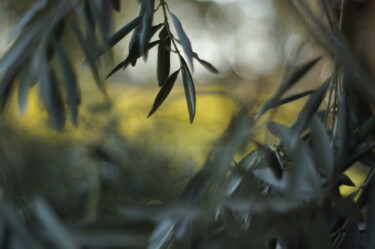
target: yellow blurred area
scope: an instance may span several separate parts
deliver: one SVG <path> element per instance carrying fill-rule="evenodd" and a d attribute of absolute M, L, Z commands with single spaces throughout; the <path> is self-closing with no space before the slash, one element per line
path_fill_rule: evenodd
<path fill-rule="evenodd" d="M 224 94 L 225 89 L 217 85 L 197 85 L 197 112 L 193 124 L 189 123 L 188 113 L 182 84 L 178 82 L 170 95 L 155 114 L 148 118 L 147 117 L 159 88 L 148 85 L 125 85 L 118 83 L 112 83 L 108 89 L 109 101 L 96 89 L 85 88 L 83 92 L 83 102 L 79 112 L 79 124 L 76 128 L 72 123 L 68 112 L 66 125 L 63 131 L 55 131 L 48 123 L 48 116 L 39 99 L 37 86 L 30 91 L 26 113 L 22 116 L 18 110 L 17 97 L 13 98 L 7 115 L 15 125 L 28 135 L 37 136 L 43 139 L 48 139 L 57 143 L 64 141 L 72 141 L 86 146 L 106 137 L 105 128 L 115 120 L 115 129 L 129 141 L 134 144 L 156 153 L 163 153 L 176 162 L 192 165 L 196 169 L 203 163 L 213 144 L 225 130 L 232 117 L 239 107 L 238 103 L 234 99 Z M 256 125 L 256 131 L 253 139 L 258 143 L 276 144 L 279 140 L 267 132 L 266 125 L 269 119 L 287 126 L 291 125 L 297 116 L 306 99 L 301 99 L 292 104 L 283 105 L 275 111 L 269 111 Z M 339 189 L 343 194 L 348 195 L 359 187 L 363 181 L 368 170 L 365 166 L 357 165 L 346 172 L 356 185 L 356 187 L 343 186 Z M 245 154 L 254 149 L 255 145 L 250 143 Z M 104 110 L 95 112 L 93 105 Z M 243 155 L 237 155 L 235 161 L 240 160 Z M 268 96 L 259 96 L 260 100 Z"/>
<path fill-rule="evenodd" d="M 197 86 L 197 112 L 193 124 L 189 123 L 185 97 L 182 84 L 177 84 L 167 99 L 155 114 L 148 118 L 146 118 L 151 108 L 158 89 L 149 85 L 127 85 L 112 83 L 108 89 L 108 100 L 97 90 L 83 89 L 83 103 L 79 111 L 79 124 L 76 128 L 71 121 L 70 113 L 68 111 L 66 125 L 63 131 L 56 131 L 49 125 L 47 112 L 43 107 L 39 99 L 38 85 L 30 90 L 27 108 L 25 114 L 21 115 L 18 110 L 17 98 L 13 96 L 7 117 L 25 133 L 58 142 L 69 140 L 81 144 L 88 144 L 93 143 L 106 135 L 105 130 L 114 120 L 116 124 L 114 129 L 135 145 L 148 147 L 147 149 L 162 153 L 167 153 L 170 157 L 189 162 L 193 165 L 200 165 L 211 148 L 211 146 L 225 129 L 237 107 L 236 103 L 231 99 L 215 92 L 224 90 L 216 86 Z M 104 110 L 94 110 L 95 108 Z"/>

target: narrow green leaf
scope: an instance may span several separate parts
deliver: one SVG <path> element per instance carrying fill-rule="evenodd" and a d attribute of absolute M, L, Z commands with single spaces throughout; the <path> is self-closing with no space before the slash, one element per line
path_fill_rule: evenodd
<path fill-rule="evenodd" d="M 161 41 L 159 45 L 158 44 L 157 70 L 157 74 L 158 82 L 159 86 L 163 86 L 164 82 L 167 80 L 170 70 L 170 52 L 171 40 L 169 37 L 168 31 L 166 27 L 164 27 L 159 34 L 159 37 Z"/>
<path fill-rule="evenodd" d="M 18 240 L 22 244 L 18 244 L 18 247 L 25 248 L 36 249 L 40 249 L 44 247 L 36 240 L 31 231 L 30 228 L 26 226 L 24 219 L 21 218 L 17 212 L 17 207 L 6 202 L 2 201 L 0 204 L 0 215 L 2 219 L 10 228 L 12 232 L 12 235 L 16 235 Z"/>
<path fill-rule="evenodd" d="M 337 97 L 339 109 L 338 107 L 338 113 L 337 117 L 338 121 L 338 130 L 337 135 L 333 134 L 335 142 L 338 147 L 337 149 L 337 153 L 335 157 L 337 161 L 335 161 L 337 169 L 342 170 L 344 165 L 348 160 L 349 146 L 350 133 L 349 128 L 350 117 L 347 94 L 346 93 L 346 89 L 345 84 L 341 90 Z M 346 78 L 344 75 L 344 79 Z"/>
<path fill-rule="evenodd" d="M 0 73 L 8 70 L 12 67 L 14 67 L 18 65 L 21 60 L 21 58 L 24 58 L 30 55 L 35 47 L 32 43 L 40 30 L 40 25 L 33 25 L 33 26 L 20 36 L 7 52 L 3 56 L 0 61 Z"/>
<path fill-rule="evenodd" d="M 31 21 L 38 11 L 42 10 L 47 5 L 48 1 L 49 0 L 38 0 L 31 6 L 18 22 L 13 29 L 10 34 L 8 38 L 8 42 L 12 40 L 24 29 L 27 24 Z"/>
<path fill-rule="evenodd" d="M 311 94 L 315 92 L 315 90 L 308 90 L 300 93 L 294 94 L 292 94 L 287 96 L 279 100 L 279 101 L 275 107 L 292 102 L 299 99 Z"/>
<path fill-rule="evenodd" d="M 189 114 L 190 119 L 190 123 L 192 123 L 194 119 L 196 111 L 196 96 L 195 87 L 191 74 L 187 65 L 184 59 L 180 56 L 181 66 L 182 72 L 182 76 L 185 93 L 187 103 Z"/>
<path fill-rule="evenodd" d="M 332 177 L 334 170 L 334 160 L 332 150 L 330 146 L 330 141 L 328 136 L 324 125 L 320 119 L 314 114 L 311 121 L 311 132 L 314 151 L 316 161 L 320 166 L 320 168 L 329 181 Z"/>
<path fill-rule="evenodd" d="M 162 88 L 160 90 L 155 100 L 152 108 L 148 116 L 149 117 L 157 110 L 167 97 L 172 89 L 179 73 L 180 71 L 179 69 L 169 76 Z"/>
<path fill-rule="evenodd" d="M 193 52 L 192 47 L 190 41 L 185 32 L 179 19 L 172 13 L 170 13 L 171 16 L 178 35 L 180 42 L 187 57 L 190 65 L 192 68 L 193 70 Z"/>
<path fill-rule="evenodd" d="M 108 42 L 98 47 L 97 52 L 95 56 L 95 60 L 96 59 L 102 55 L 107 51 L 114 46 L 120 41 L 134 29 L 139 25 L 142 19 L 140 16 L 139 16 L 134 19 L 125 25 L 117 31 L 111 36 L 109 37 Z M 86 59 L 83 64 L 83 68 L 85 68 L 90 65 L 87 59 Z"/>
<path fill-rule="evenodd" d="M 144 10 L 140 32 L 139 41 L 140 52 L 145 62 L 147 60 L 148 52 L 148 45 L 151 38 L 151 29 L 153 20 L 154 6 L 154 0 L 142 0 L 142 6 Z"/>
<path fill-rule="evenodd" d="M 374 114 L 371 116 L 364 122 L 363 123 L 359 129 L 354 132 L 354 136 L 357 142 L 362 142 L 365 138 L 371 134 L 375 134 L 375 114 Z"/>
<path fill-rule="evenodd" d="M 40 79 L 41 77 L 40 93 L 42 101 L 48 112 L 53 124 L 55 129 L 60 130 L 63 128 L 65 121 L 65 114 L 64 109 L 61 98 L 61 94 L 57 84 L 55 75 L 53 71 L 49 68 L 46 55 L 44 51 L 40 51 L 38 57 L 39 55 L 40 67 Z"/>
<path fill-rule="evenodd" d="M 12 90 L 14 81 L 18 72 L 18 68 L 15 67 L 13 68 L 8 69 L 2 78 L 0 82 L 0 108 L 3 109 L 8 101 L 11 94 L 11 90 Z"/>
<path fill-rule="evenodd" d="M 318 57 L 303 64 L 298 66 L 297 67 L 293 72 L 286 76 L 285 81 L 284 79 L 280 86 L 270 99 L 264 104 L 258 112 L 256 116 L 258 118 L 263 115 L 266 111 L 272 108 L 276 107 L 281 98 L 284 93 L 298 82 L 306 73 L 310 71 L 310 70 L 321 58 L 322 57 Z"/>
<path fill-rule="evenodd" d="M 80 91 L 78 87 L 78 85 L 76 81 L 76 76 L 73 70 L 72 66 L 64 49 L 59 42 L 55 40 L 54 43 L 58 58 L 60 65 L 61 65 L 63 77 L 65 78 L 64 82 L 65 84 L 67 96 L 67 102 L 70 108 L 73 122 L 76 126 L 77 124 L 78 106 L 80 103 Z"/>
<path fill-rule="evenodd" d="M 206 61 L 200 58 L 199 58 L 198 54 L 194 52 L 193 55 L 194 59 L 195 59 L 203 66 L 209 71 L 214 74 L 219 74 L 219 70 L 216 69 L 213 65 Z"/>
<path fill-rule="evenodd" d="M 346 170 L 356 162 L 358 161 L 367 154 L 373 153 L 373 149 L 375 148 L 375 144 L 370 145 L 360 146 L 358 147 L 360 148 L 356 148 L 354 152 L 355 153 L 350 153 L 350 157 L 343 163 L 341 170 Z M 371 163 L 368 165 L 372 167 L 372 161 L 371 159 Z"/>
<path fill-rule="evenodd" d="M 137 59 L 141 57 L 141 55 L 139 49 L 134 49 L 130 51 L 128 57 L 123 61 L 113 68 L 110 72 L 106 77 L 107 78 L 108 78 L 121 69 L 126 69 L 129 65 L 130 64 L 137 60 Z M 159 44 L 160 42 L 160 40 L 152 42 L 148 45 L 148 49 L 150 49 Z"/>
<path fill-rule="evenodd" d="M 272 134 L 273 134 L 281 139 L 281 143 L 285 148 L 285 153 L 288 159 L 292 164 L 289 169 L 290 177 L 287 183 L 288 190 L 288 194 L 295 197 L 303 196 L 306 192 L 310 192 L 315 195 L 319 195 L 320 181 L 318 177 L 318 172 L 315 166 L 313 159 L 313 155 L 310 149 L 307 145 L 298 135 L 298 134 L 291 129 L 282 125 L 275 123 L 270 123 L 268 127 Z"/>
<path fill-rule="evenodd" d="M 129 43 L 129 53 L 140 54 L 140 56 L 137 56 L 133 58 L 130 62 L 131 65 L 134 66 L 136 65 L 137 59 L 141 57 L 142 56 L 139 45 L 140 34 L 138 33 L 134 35 Z M 154 34 L 163 26 L 163 24 L 159 24 L 154 26 L 151 28 L 150 36 L 150 40 Z M 135 30 L 134 32 L 139 32 L 141 31 L 137 28 L 142 26 L 140 24 Z"/>
<path fill-rule="evenodd" d="M 38 199 L 35 203 L 34 208 L 36 217 L 41 223 L 44 227 L 47 234 L 50 238 L 52 243 L 58 248 L 65 249 L 79 249 L 80 247 L 74 240 L 72 235 L 54 213 L 44 200 Z"/>
<path fill-rule="evenodd" d="M 297 119 L 293 125 L 292 128 L 294 130 L 298 133 L 302 132 L 302 131 L 311 118 L 313 114 L 315 114 L 320 106 L 325 96 L 327 90 L 330 83 L 330 79 L 327 79 L 310 97 L 300 112 Z"/>
<path fill-rule="evenodd" d="M 23 70 L 20 75 L 18 97 L 19 110 L 21 114 L 24 114 L 26 109 L 29 88 L 36 84 L 37 80 L 38 82 L 39 61 L 37 61 L 38 57 L 36 56 L 32 56 L 29 61 L 25 65 Z"/>
<path fill-rule="evenodd" d="M 103 85 L 103 82 L 99 74 L 99 72 L 93 51 L 94 51 L 90 45 L 91 44 L 87 42 L 81 33 L 81 32 L 74 23 L 70 22 L 68 22 L 70 27 L 72 30 L 75 36 L 79 42 L 81 47 L 85 53 L 86 57 L 87 55 L 87 60 L 90 66 L 90 69 L 97 85 L 100 90 L 107 96 L 106 91 Z"/>

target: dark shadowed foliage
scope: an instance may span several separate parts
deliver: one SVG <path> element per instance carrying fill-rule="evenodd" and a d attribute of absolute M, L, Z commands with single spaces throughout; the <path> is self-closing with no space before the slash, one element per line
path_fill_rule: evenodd
<path fill-rule="evenodd" d="M 169 186 L 166 178 L 184 179 L 184 175 L 165 176 L 165 182 L 155 185 L 144 185 L 144 192 L 152 196 L 151 188 L 171 188 L 171 195 L 162 197 L 169 202 L 152 201 L 147 205 L 135 204 L 132 188 L 144 180 L 133 177 L 138 171 L 149 171 L 152 176 L 169 167 L 161 158 L 151 153 L 139 155 L 126 145 L 127 141 L 118 134 L 114 134 L 116 146 L 139 161 L 139 165 L 121 167 L 121 159 L 104 146 L 96 145 L 88 150 L 87 160 L 100 157 L 95 178 L 109 194 L 100 189 L 91 189 L 89 184 L 74 192 L 68 192 L 73 189 L 63 185 L 56 191 L 56 196 L 44 196 L 32 187 L 36 184 L 12 178 L 11 167 L 2 167 L 15 161 L 2 162 L 0 185 L 4 192 L 0 204 L 0 248 L 70 248 L 146 248 L 150 249 L 225 248 L 301 249 L 306 248 L 375 248 L 375 188 L 374 179 L 375 153 L 374 149 L 375 121 L 374 112 L 375 86 L 371 67 L 353 48 L 353 38 L 346 28 L 348 16 L 356 5 L 370 5 L 370 1 L 332 0 L 280 0 L 299 23 L 303 25 L 312 39 L 324 52 L 286 72 L 274 94 L 253 115 L 244 106 L 236 113 L 225 132 L 212 149 L 200 170 L 188 179 L 181 180 L 181 186 Z M 38 13 L 47 6 L 47 1 L 38 0 L 29 8 L 11 33 L 12 45 L 0 61 L 0 102 L 4 109 L 13 92 L 17 90 L 20 110 L 24 110 L 29 90 L 34 84 L 40 84 L 40 98 L 55 129 L 63 129 L 68 111 L 76 126 L 80 100 L 80 88 L 71 62 L 61 39 L 68 28 L 72 32 L 85 55 L 84 66 L 89 67 L 99 88 L 106 94 L 98 63 L 99 59 L 126 36 L 130 36 L 128 55 L 108 73 L 108 77 L 129 66 L 135 66 L 139 59 L 147 60 L 149 51 L 157 50 L 157 83 L 160 88 L 150 112 L 149 117 L 160 108 L 172 90 L 178 76 L 182 78 L 190 122 L 194 121 L 196 110 L 196 93 L 192 74 L 194 61 L 200 63 L 212 73 L 218 73 L 217 69 L 193 51 L 188 32 L 165 0 L 141 0 L 139 11 L 132 20 L 113 33 L 111 29 L 113 12 L 127 7 L 120 0 L 72 0 L 56 1 L 44 12 Z M 255 150 L 247 151 L 247 145 L 254 139 L 259 119 L 269 111 L 287 103 L 292 103 L 301 98 L 308 98 L 295 121 L 290 127 L 274 122 L 268 122 L 267 129 L 280 142 L 273 144 L 259 144 Z M 289 89 L 303 82 L 303 78 L 324 58 L 332 60 L 333 66 L 330 76 L 319 83 L 318 87 L 291 95 L 286 95 Z M 339 186 L 355 184 L 345 172 L 359 163 L 369 168 L 365 181 L 357 190 L 346 196 L 340 193 Z M 19 197 L 16 185 L 29 186 L 29 195 Z M 171 72 L 171 56 L 178 58 L 179 68 Z M 24 173 L 35 173 L 35 169 L 28 168 L 27 162 L 22 162 Z M 142 160 L 146 157 L 153 158 L 154 165 L 144 165 Z M 163 21 L 155 24 L 154 13 L 161 13 Z M 94 204 L 84 207 L 84 198 L 91 198 Z M 65 169 L 53 174 L 66 174 L 71 165 L 64 165 Z M 237 163 L 233 157 L 239 154 L 246 155 Z M 49 166 L 37 168 L 41 171 L 54 171 Z M 82 212 L 87 216 L 78 223 L 77 218 Z M 79 184 L 80 179 L 75 179 L 71 184 Z"/>

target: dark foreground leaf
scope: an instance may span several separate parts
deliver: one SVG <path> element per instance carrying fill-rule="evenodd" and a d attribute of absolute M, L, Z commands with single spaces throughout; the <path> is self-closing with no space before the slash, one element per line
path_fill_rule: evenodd
<path fill-rule="evenodd" d="M 177 70 L 168 78 L 163 86 L 160 90 L 155 100 L 152 108 L 148 116 L 149 117 L 157 110 L 167 97 L 172 89 L 179 73 L 180 71 L 181 70 Z"/>
<path fill-rule="evenodd" d="M 187 104 L 189 113 L 190 121 L 190 123 L 192 123 L 194 119 L 196 111 L 196 96 L 194 83 L 191 74 L 187 65 L 184 59 L 180 56 L 183 83 L 184 87 Z"/>

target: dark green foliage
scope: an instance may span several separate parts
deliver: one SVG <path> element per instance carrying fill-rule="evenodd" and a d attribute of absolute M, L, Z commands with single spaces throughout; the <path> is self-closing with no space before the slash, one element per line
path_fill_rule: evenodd
<path fill-rule="evenodd" d="M 173 87 L 178 75 L 180 71 L 181 70 L 178 70 L 173 73 L 169 77 L 165 82 L 159 92 L 156 98 L 152 108 L 148 116 L 150 116 L 155 112 L 168 96 Z"/>
<path fill-rule="evenodd" d="M 115 176 L 106 182 L 100 177 L 101 188 L 108 187 L 110 191 L 99 190 L 100 194 L 107 193 L 97 208 L 105 214 L 85 224 L 72 224 L 74 210 L 84 212 L 82 207 L 71 208 L 67 217 L 58 215 L 52 204 L 62 203 L 51 198 L 51 206 L 42 198 L 27 200 L 15 194 L 16 188 L 0 182 L 0 187 L 7 190 L 0 204 L 0 245 L 4 248 L 143 248 L 154 249 L 195 248 L 239 248 L 291 249 L 332 248 L 373 248 L 375 228 L 374 167 L 375 157 L 373 99 L 375 90 L 372 77 L 366 66 L 359 63 L 348 43 L 340 21 L 345 13 L 345 7 L 335 11 L 328 1 L 321 0 L 321 7 L 311 7 L 308 1 L 287 0 L 289 6 L 319 45 L 327 52 L 323 57 L 331 57 L 334 64 L 332 75 L 317 88 L 282 97 L 318 63 L 322 56 L 302 64 L 286 74 L 279 87 L 253 117 L 245 107 L 234 117 L 228 128 L 209 154 L 203 166 L 191 178 L 178 196 L 174 195 L 171 202 L 162 206 L 136 205 L 128 201 L 132 197 L 125 191 L 142 189 L 141 183 L 129 173 L 140 171 L 141 164 L 116 168 L 119 163 L 99 144 L 90 149 L 90 156 L 106 165 L 105 170 L 118 169 L 114 175 L 121 176 L 119 181 Z M 80 94 L 74 71 L 61 38 L 65 25 L 72 30 L 87 58 L 86 63 L 91 69 L 99 87 L 105 91 L 99 72 L 97 59 L 133 31 L 127 57 L 110 72 L 108 77 L 122 68 L 136 65 L 138 58 L 147 59 L 149 50 L 158 47 L 157 81 L 160 88 L 149 115 L 153 114 L 167 98 L 181 73 L 190 121 L 194 119 L 196 111 L 196 91 L 191 73 L 194 58 L 213 74 L 218 70 L 195 53 L 179 19 L 171 13 L 166 2 L 161 0 L 156 8 L 154 0 L 141 0 L 138 16 L 110 36 L 112 10 L 120 11 L 120 1 L 77 1 L 69 0 L 59 4 L 36 19 L 36 13 L 44 9 L 45 1 L 39 1 L 33 5 L 17 25 L 11 35 L 15 42 L 1 60 L 0 104 L 3 108 L 8 101 L 16 78 L 20 77 L 18 98 L 21 112 L 25 109 L 28 89 L 36 83 L 40 83 L 40 97 L 56 129 L 62 129 L 65 122 L 65 101 L 69 108 L 74 122 L 77 122 Z M 256 121 L 268 110 L 290 103 L 309 95 L 292 127 L 273 122 L 268 123 L 268 130 L 279 142 L 272 144 L 261 144 L 253 151 L 244 151 L 257 131 Z M 358 162 L 368 168 L 365 182 L 356 190 L 347 196 L 341 195 L 339 187 L 356 185 L 347 174 Z M 170 75 L 172 55 L 179 59 L 180 67 Z M 155 11 L 162 11 L 164 19 L 160 24 L 153 24 Z M 116 183 L 122 191 L 117 197 L 110 196 Z M 8 173 L 2 170 L 0 175 L 2 182 L 9 183 Z M 244 157 L 237 164 L 233 159 L 237 153 L 245 153 Z M 139 162 L 147 155 L 130 151 Z M 170 17 L 177 33 L 178 40 L 170 29 Z M 54 72 L 62 72 L 62 83 L 57 80 Z M 154 169 L 154 163 L 141 169 Z M 68 15 L 75 15 L 76 19 L 67 19 Z M 56 57 L 58 66 L 50 61 Z M 159 40 L 152 41 L 157 32 Z M 338 12 L 338 17 L 331 14 Z"/>
<path fill-rule="evenodd" d="M 158 52 L 157 71 L 157 75 L 158 79 L 159 87 L 162 87 L 169 75 L 170 69 L 170 59 L 171 39 L 169 38 L 169 34 L 166 26 L 164 26 L 162 30 L 159 34 L 159 39 L 160 37 L 161 42 L 158 46 Z"/>

